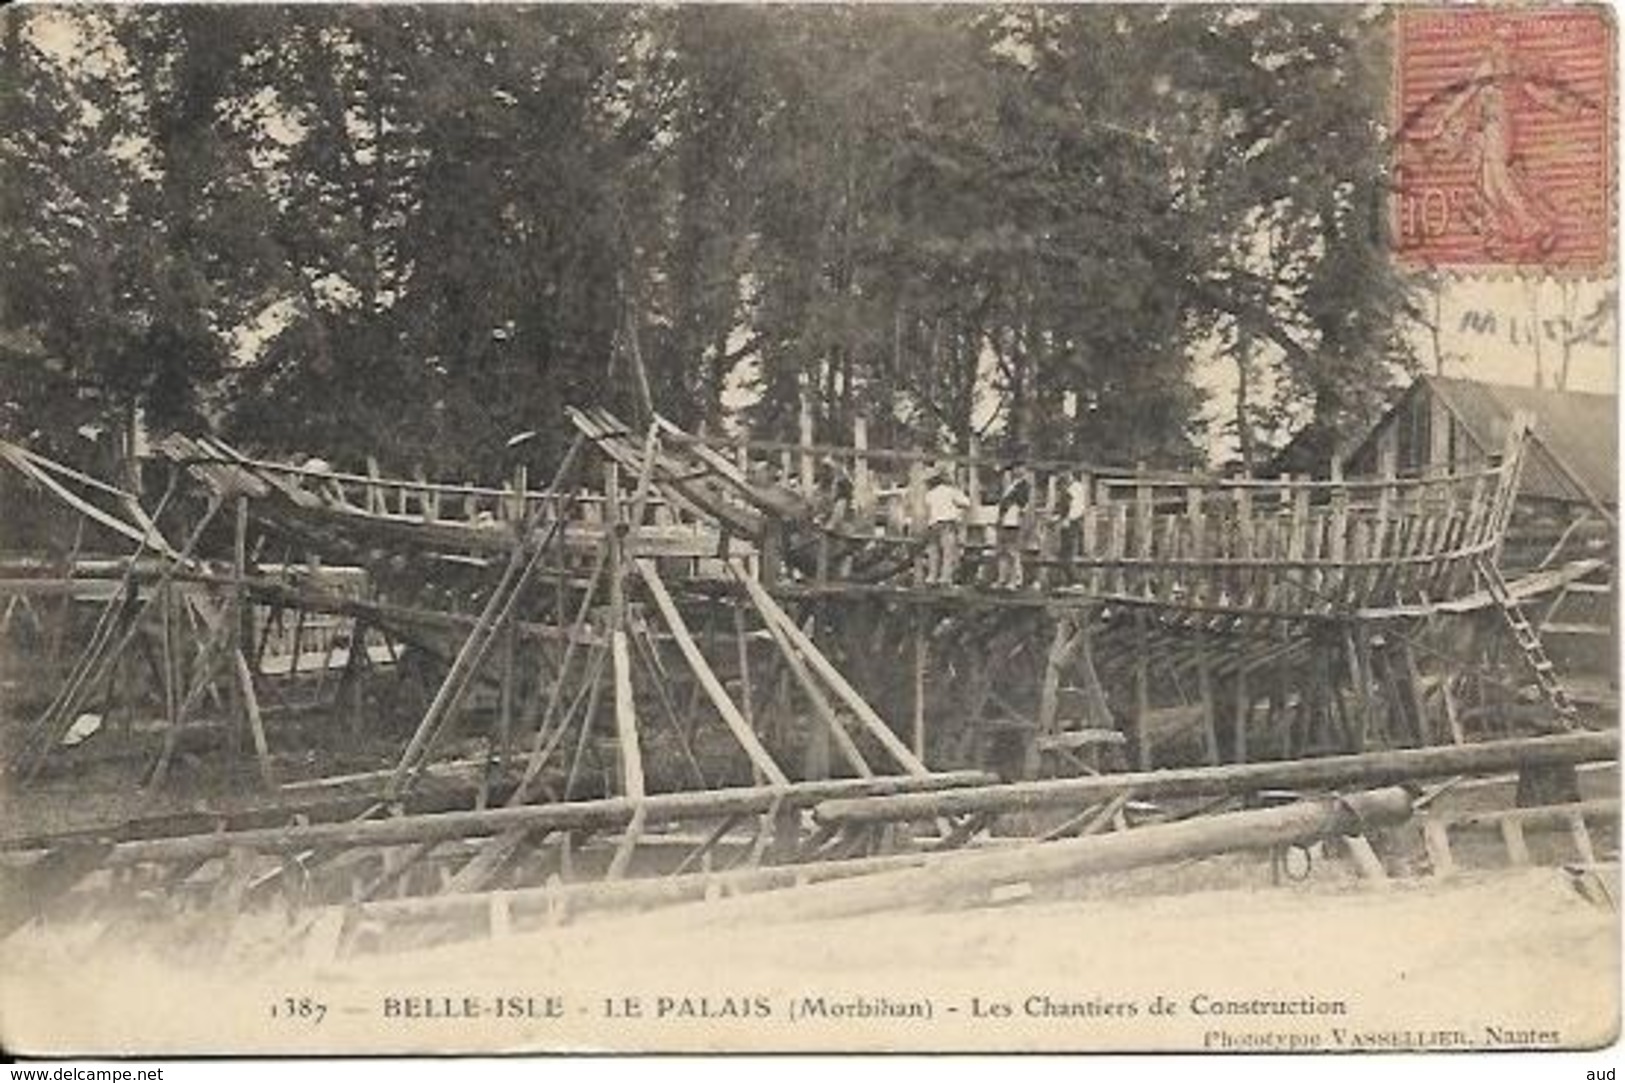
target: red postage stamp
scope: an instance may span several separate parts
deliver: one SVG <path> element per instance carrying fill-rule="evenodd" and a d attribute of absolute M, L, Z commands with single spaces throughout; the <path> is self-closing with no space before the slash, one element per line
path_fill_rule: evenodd
<path fill-rule="evenodd" d="M 1608 9 L 1580 6 L 1556 8 L 1478 7 L 1403 10 L 1398 13 L 1395 64 L 1394 245 L 1406 266 L 1474 270 L 1515 270 L 1575 274 L 1598 273 L 1611 265 L 1613 201 L 1614 26 Z"/>

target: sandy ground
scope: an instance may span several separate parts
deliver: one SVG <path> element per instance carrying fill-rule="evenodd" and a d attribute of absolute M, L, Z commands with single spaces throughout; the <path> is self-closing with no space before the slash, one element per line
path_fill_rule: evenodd
<path fill-rule="evenodd" d="M 1331 883 L 1160 896 L 1134 895 L 801 923 L 709 919 L 704 905 L 397 955 L 243 972 L 182 973 L 106 946 L 88 956 L 62 942 L 17 937 L 0 947 L 0 1025 L 13 1048 L 72 1051 L 743 1050 L 1123 1050 L 1593 1047 L 1615 1038 L 1619 1015 L 1619 925 L 1616 910 L 1586 899 L 1561 869 L 1526 869 L 1369 886 Z M 1604 886 L 1619 899 L 1617 867 Z"/>

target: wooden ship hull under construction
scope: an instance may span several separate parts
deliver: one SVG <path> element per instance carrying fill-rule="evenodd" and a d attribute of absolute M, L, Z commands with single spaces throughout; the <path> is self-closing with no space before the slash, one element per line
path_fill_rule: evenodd
<path fill-rule="evenodd" d="M 97 711 L 155 718 L 140 794 L 158 793 L 200 732 L 223 734 L 229 761 L 251 765 L 252 789 L 181 810 L 89 814 L 45 829 L 22 818 L 0 845 L 12 929 L 40 921 L 54 898 L 85 910 L 165 884 L 204 901 L 284 899 L 299 916 L 280 936 L 318 955 L 426 943 L 457 927 L 557 921 L 573 907 L 637 906 L 921 868 L 949 851 L 980 850 L 960 874 L 975 894 L 1014 877 L 1120 869 L 1160 860 L 1339 840 L 1364 875 L 1386 875 L 1366 833 L 1415 827 L 1447 778 L 1518 772 L 1520 813 L 1492 812 L 1512 857 L 1523 828 L 1565 831 L 1583 855 L 1618 846 L 1592 767 L 1618 758 L 1612 717 L 1571 697 L 1521 605 L 1597 573 L 1601 559 L 1559 562 L 1508 582 L 1497 563 L 1516 497 L 1527 425 L 1516 425 L 1499 460 L 1471 473 L 1423 477 L 1230 479 L 1037 463 L 1020 523 L 1000 525 L 982 485 L 1007 465 L 974 457 L 698 438 L 657 417 L 634 428 L 603 411 L 571 411 L 578 438 L 548 487 L 456 485 L 252 458 L 216 439 L 172 436 L 157 446 L 176 483 L 150 512 L 134 494 L 8 444 L 0 456 L 36 486 L 135 548 L 128 558 L 0 581 L 0 597 L 66 596 L 96 607 L 94 627 L 50 698 L 4 734 L 11 800 L 70 776 L 93 742 L 73 737 Z M 297 756 L 306 734 L 272 721 L 313 683 L 323 718 L 373 751 L 375 767 L 340 775 Z M 926 583 L 925 479 L 952 473 L 970 496 L 955 579 Z M 383 710 L 368 688 L 411 669 L 421 698 Z M 1448 824 L 1419 832 L 1415 851 L 1438 872 L 1451 863 Z M 1355 814 L 1318 796 L 1384 785 Z M 1460 662 L 1492 651 L 1502 665 L 1469 681 Z M 377 930 L 393 921 L 418 930 L 393 939 Z M 1031 852 L 1033 838 L 1074 846 Z M 315 624 L 329 631 L 310 661 Z M 838 497 L 819 478 L 848 479 Z"/>

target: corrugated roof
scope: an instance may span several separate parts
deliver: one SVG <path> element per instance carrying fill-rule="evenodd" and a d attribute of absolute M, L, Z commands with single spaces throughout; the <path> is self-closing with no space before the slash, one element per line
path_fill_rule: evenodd
<path fill-rule="evenodd" d="M 1514 412 L 1525 411 L 1534 414 L 1537 442 L 1526 457 L 1521 489 L 1525 495 L 1578 502 L 1587 499 L 1558 466 L 1558 460 L 1576 474 L 1600 499 L 1615 504 L 1618 474 L 1616 396 L 1495 384 L 1454 377 L 1426 376 L 1420 378 L 1449 409 L 1485 453 L 1499 453 Z"/>

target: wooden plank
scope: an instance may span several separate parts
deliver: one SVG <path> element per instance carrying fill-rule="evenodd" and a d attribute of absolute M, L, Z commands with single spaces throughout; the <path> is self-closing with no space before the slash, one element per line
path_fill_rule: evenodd
<path fill-rule="evenodd" d="M 1008 885 L 1065 881 L 1244 850 L 1267 849 L 1403 823 L 1411 816 L 1411 799 L 1404 789 L 1393 788 L 1268 808 L 1224 813 L 1081 838 L 995 849 L 951 852 L 922 867 L 886 872 L 841 884 L 810 886 L 772 898 L 733 900 L 716 906 L 705 916 L 673 910 L 668 919 L 689 929 L 696 921 L 777 923 L 835 919 L 915 908 L 938 908 L 955 903 L 983 905 Z"/>
<path fill-rule="evenodd" d="M 1367 838 L 1362 835 L 1351 835 L 1344 838 L 1343 842 L 1361 877 L 1374 884 L 1387 884 L 1389 880 L 1386 870 Z"/>
<path fill-rule="evenodd" d="M 1457 869 L 1451 853 L 1446 823 L 1430 818 L 1424 820 L 1422 824 L 1424 842 L 1435 876 L 1444 877 L 1452 876 Z"/>
<path fill-rule="evenodd" d="M 837 799 L 821 804 L 814 812 L 818 822 L 873 822 L 963 815 L 971 812 L 1027 810 L 1051 807 L 1082 807 L 1128 789 L 1145 799 L 1172 797 L 1212 797 L 1251 793 L 1267 789 L 1294 790 L 1333 789 L 1362 784 L 1383 785 L 1426 778 L 1491 774 L 1524 767 L 1616 760 L 1620 751 L 1617 731 L 1577 733 L 1456 746 L 1378 751 L 1363 754 L 1161 770 L 1006 784 L 922 795 L 891 796 L 885 799 Z"/>
<path fill-rule="evenodd" d="M 1135 698 L 1134 721 L 1136 756 L 1138 766 L 1141 771 L 1149 771 L 1153 762 L 1149 721 L 1151 712 L 1149 700 L 1149 647 L 1144 614 L 1136 614 L 1136 632 L 1137 648 L 1134 665 L 1134 694 Z"/>
<path fill-rule="evenodd" d="M 1051 642 L 1045 660 L 1037 717 L 1038 734 L 1047 735 L 1057 732 L 1057 718 L 1061 673 L 1068 660 L 1073 639 L 1071 632 L 1071 621 L 1064 614 L 1056 617 Z M 923 689 L 923 675 L 916 678 L 916 689 Z"/>
<path fill-rule="evenodd" d="M 923 762 L 914 755 L 809 638 L 768 594 L 762 586 L 748 575 L 738 561 L 730 561 L 729 566 L 736 580 L 743 584 L 767 619 L 775 621 L 812 668 L 907 772 L 916 775 L 923 775 L 929 772 Z"/>
<path fill-rule="evenodd" d="M 1576 809 L 1571 811 L 1568 817 L 1568 826 L 1580 861 L 1586 865 L 1595 865 L 1597 859 L 1583 814 L 1580 810 Z"/>
<path fill-rule="evenodd" d="M 1347 489 L 1340 486 L 1332 490 L 1331 503 L 1330 533 L 1327 555 L 1333 566 L 1323 584 L 1324 593 L 1335 607 L 1341 608 L 1347 600 L 1348 573 L 1340 567 L 1348 556 L 1349 494 Z M 1333 482 L 1341 482 L 1343 478 L 1343 466 L 1341 454 L 1333 453 L 1330 465 L 1330 477 Z"/>
<path fill-rule="evenodd" d="M 54 478 L 21 456 L 8 456 L 8 447 L 0 444 L 0 457 L 7 457 L 14 467 L 37 483 L 45 487 L 76 512 L 139 544 L 152 547 L 167 554 L 174 555 L 161 537 L 156 537 L 104 511 L 68 490 Z"/>
<path fill-rule="evenodd" d="M 486 890 L 518 851 L 534 835 L 529 829 L 519 828 L 492 838 L 440 889 L 441 894 L 469 893 Z"/>
<path fill-rule="evenodd" d="M 620 880 L 625 876 L 636 847 L 642 836 L 647 818 L 647 807 L 640 804 L 629 821 L 606 873 L 605 880 L 610 881 Z"/>
<path fill-rule="evenodd" d="M 270 754 L 260 706 L 254 688 L 251 671 L 244 652 L 239 648 L 233 654 L 236 683 L 243 703 L 262 780 L 268 788 L 275 789 L 278 785 Z"/>
<path fill-rule="evenodd" d="M 854 434 L 853 504 L 862 521 L 867 522 L 872 519 L 875 503 L 874 485 L 867 453 L 868 445 L 867 419 L 862 413 L 853 417 Z"/>
<path fill-rule="evenodd" d="M 913 753 L 923 763 L 926 755 L 926 688 L 927 644 L 920 616 L 917 612 L 911 616 L 913 687 Z"/>
<path fill-rule="evenodd" d="M 743 620 L 743 614 L 739 605 L 735 604 L 731 608 L 735 634 L 736 654 L 739 676 L 741 712 L 749 726 L 755 731 L 756 725 L 753 702 L 754 696 L 749 655 L 749 644 Z"/>
<path fill-rule="evenodd" d="M 1251 713 L 1251 700 L 1247 685 L 1247 674 L 1244 668 L 1235 673 L 1234 680 L 1235 702 L 1235 725 L 1233 758 L 1236 764 L 1246 764 L 1248 759 L 1248 731 Z"/>
<path fill-rule="evenodd" d="M 1516 819 L 1508 818 L 1500 821 L 1500 828 L 1509 860 L 1515 866 L 1526 866 L 1530 864 L 1530 856 L 1523 830 L 1523 825 Z"/>
<path fill-rule="evenodd" d="M 627 632 L 618 628 L 611 633 L 611 653 L 615 692 L 614 701 L 618 743 L 622 766 L 623 794 L 630 799 L 639 800 L 645 796 L 645 781 L 634 699 L 630 677 L 630 663 L 627 646 Z"/>
<path fill-rule="evenodd" d="M 1442 676 L 1439 687 L 1452 742 L 1459 747 L 1467 744 L 1465 732 L 1453 686 L 1454 675 L 1447 673 Z"/>
<path fill-rule="evenodd" d="M 1072 554 L 1073 559 L 1093 560 L 1099 556 L 1099 511 L 1094 494 L 1094 477 L 1086 472 L 1081 477 L 1082 508 L 1076 510 L 1080 517 L 1081 553 Z M 1099 567 L 1091 565 L 1089 573 L 1089 589 L 1097 594 L 1101 588 L 1101 577 Z"/>
<path fill-rule="evenodd" d="M 474 627 L 469 633 L 397 764 L 388 789 L 391 794 L 398 792 L 429 747 L 431 741 L 449 715 L 458 708 L 470 683 L 470 676 L 483 662 L 501 615 L 512 599 L 512 589 L 527 563 L 525 550 L 515 547 L 499 582 L 493 588 Z"/>
<path fill-rule="evenodd" d="M 667 591 L 653 563 L 639 558 L 633 564 L 672 633 L 680 650 L 718 712 L 755 767 L 776 786 L 788 785 L 788 778 L 773 760 L 730 698 L 696 644 L 686 624 Z"/>
<path fill-rule="evenodd" d="M 641 804 L 617 797 L 495 809 L 452 811 L 369 820 L 352 820 L 296 826 L 280 826 L 134 840 L 117 843 L 105 859 L 106 868 L 145 863 L 176 863 L 222 856 L 235 847 L 265 853 L 296 853 L 308 850 L 395 846 L 450 839 L 492 837 L 519 828 L 535 831 L 605 830 L 627 824 Z M 787 786 L 739 787 L 708 791 L 650 794 L 642 803 L 648 825 L 768 811 L 776 800 L 807 808 L 829 798 L 911 792 L 954 786 L 979 786 L 995 781 L 987 772 L 961 771 L 922 776 L 899 776 L 792 783 Z M 0 847 L 0 853 L 31 853 L 39 843 L 20 839 Z"/>
<path fill-rule="evenodd" d="M 810 400 L 804 395 L 800 407 L 798 420 L 799 424 L 800 448 L 798 456 L 799 474 L 798 478 L 803 496 L 810 496 L 815 490 L 815 454 L 812 450 L 814 443 L 814 422 Z"/>
<path fill-rule="evenodd" d="M 1206 633 L 1198 633 L 1196 649 L 1198 684 L 1198 693 L 1201 701 L 1204 745 L 1209 765 L 1218 765 L 1221 756 L 1216 721 L 1217 716 Z"/>

